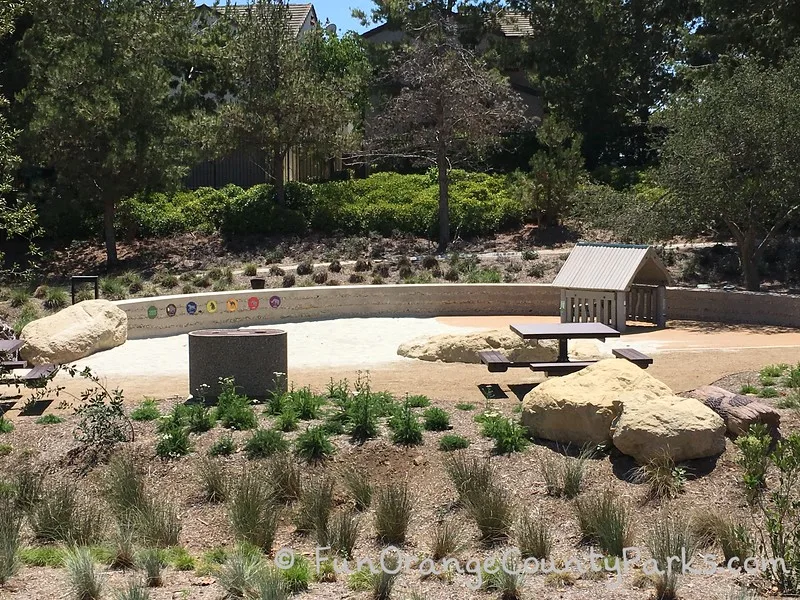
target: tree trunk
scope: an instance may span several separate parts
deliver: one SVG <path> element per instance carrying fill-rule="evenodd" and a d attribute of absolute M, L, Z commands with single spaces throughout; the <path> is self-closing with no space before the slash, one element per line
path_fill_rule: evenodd
<path fill-rule="evenodd" d="M 758 264 L 760 253 L 758 250 L 754 233 L 748 230 L 737 242 L 739 246 L 740 256 L 746 290 L 751 291 L 760 291 L 760 277 L 758 269 Z"/>
<path fill-rule="evenodd" d="M 104 232 L 107 257 L 107 267 L 111 268 L 116 265 L 118 261 L 116 245 L 116 241 L 114 224 L 115 214 L 115 200 L 109 196 L 104 199 Z"/>
<path fill-rule="evenodd" d="M 277 202 L 279 206 L 286 206 L 285 191 L 285 176 L 284 167 L 285 153 L 279 150 L 276 150 L 273 155 L 273 167 L 274 189 Z"/>
<path fill-rule="evenodd" d="M 449 165 L 446 154 L 446 150 L 444 146 L 440 144 L 437 156 L 438 179 L 439 191 L 439 242 L 437 253 L 441 254 L 445 252 L 450 242 L 449 198 Z"/>

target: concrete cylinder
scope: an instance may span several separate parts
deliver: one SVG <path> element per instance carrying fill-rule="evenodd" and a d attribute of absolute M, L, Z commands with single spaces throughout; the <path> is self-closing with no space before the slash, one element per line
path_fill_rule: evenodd
<path fill-rule="evenodd" d="M 255 399 L 262 399 L 273 391 L 286 391 L 288 377 L 287 332 L 276 329 L 234 329 L 230 330 L 200 330 L 189 333 L 189 391 L 192 396 L 216 399 L 220 393 L 220 378 L 234 378 L 238 392 Z"/>

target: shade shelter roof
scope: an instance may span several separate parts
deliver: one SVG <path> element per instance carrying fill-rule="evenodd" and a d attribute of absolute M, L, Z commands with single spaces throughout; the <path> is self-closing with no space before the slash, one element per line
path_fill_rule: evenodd
<path fill-rule="evenodd" d="M 665 266 L 651 246 L 580 242 L 574 248 L 553 282 L 553 286 L 568 289 L 615 291 L 628 291 L 633 284 L 652 285 L 669 285 L 670 277 Z"/>

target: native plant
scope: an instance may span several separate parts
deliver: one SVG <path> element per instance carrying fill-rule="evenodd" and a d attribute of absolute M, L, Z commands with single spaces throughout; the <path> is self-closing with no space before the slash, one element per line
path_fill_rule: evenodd
<path fill-rule="evenodd" d="M 396 544 L 405 542 L 408 526 L 410 521 L 414 503 L 414 499 L 406 482 L 388 484 L 379 489 L 375 499 L 375 516 L 374 525 L 379 539 L 392 544 Z"/>
<path fill-rule="evenodd" d="M 647 547 L 658 567 L 659 572 L 655 581 L 656 597 L 665 600 L 674 600 L 677 596 L 678 577 L 681 573 L 680 566 L 673 561 L 684 556 L 692 557 L 697 547 L 697 543 L 692 533 L 687 519 L 679 517 L 673 518 L 663 514 L 655 522 L 652 530 L 647 540 Z"/>
<path fill-rule="evenodd" d="M 20 533 L 22 522 L 22 513 L 15 505 L 13 495 L 7 491 L 0 491 L 0 586 L 6 583 L 8 579 L 16 573 L 19 565 L 18 551 L 20 546 Z"/>
<path fill-rule="evenodd" d="M 67 551 L 64 555 L 64 564 L 67 574 L 68 587 L 70 592 L 70 596 L 76 600 L 101 600 L 105 585 L 105 580 L 87 547 L 77 547 Z"/>
<path fill-rule="evenodd" d="M 356 510 L 363 511 L 368 509 L 371 505 L 373 494 L 373 489 L 368 477 L 365 472 L 354 467 L 350 467 L 342 472 L 342 478 L 350 496 L 354 502 Z"/>
<path fill-rule="evenodd" d="M 770 448 L 772 444 L 772 439 L 765 425 L 759 423 L 751 426 L 747 433 L 737 439 L 736 443 L 740 451 L 737 462 L 744 470 L 743 481 L 745 486 L 748 502 L 752 504 L 758 501 L 766 485 L 766 476 L 770 461 Z"/>
<path fill-rule="evenodd" d="M 622 557 L 623 549 L 630 546 L 631 536 L 631 517 L 630 510 L 621 498 L 610 490 L 606 490 L 587 497 L 580 497 L 575 500 L 575 508 L 579 525 L 584 541 L 596 544 L 611 556 Z"/>
<path fill-rule="evenodd" d="M 271 551 L 274 541 L 280 516 L 281 508 L 275 496 L 275 492 L 264 476 L 262 472 L 246 467 L 238 479 L 238 483 L 231 490 L 228 505 L 229 516 L 234 535 L 238 540 L 249 543 L 265 552 Z"/>

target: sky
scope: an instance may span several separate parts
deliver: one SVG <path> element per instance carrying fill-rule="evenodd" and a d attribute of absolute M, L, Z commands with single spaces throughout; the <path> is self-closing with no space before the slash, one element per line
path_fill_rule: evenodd
<path fill-rule="evenodd" d="M 336 25 L 340 34 L 352 29 L 353 30 L 361 33 L 367 29 L 362 27 L 359 21 L 351 17 L 351 9 L 356 8 L 363 10 L 368 14 L 371 8 L 374 6 L 371 0 L 304 0 L 313 3 L 320 21 L 323 23 L 327 20 Z"/>

